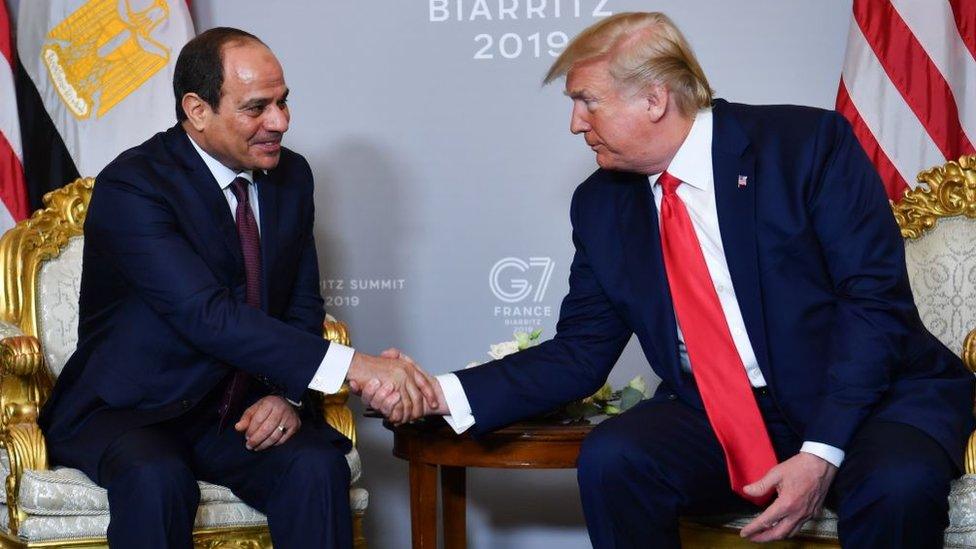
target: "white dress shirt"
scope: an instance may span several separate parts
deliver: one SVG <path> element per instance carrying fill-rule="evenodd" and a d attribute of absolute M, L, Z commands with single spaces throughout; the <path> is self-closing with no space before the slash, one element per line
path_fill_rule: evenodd
<path fill-rule="evenodd" d="M 712 152 L 713 119 L 711 108 L 699 111 L 688 135 L 677 151 L 668 168 L 669 173 L 683 182 L 675 192 L 684 203 L 691 220 L 735 345 L 751 385 L 756 388 L 767 386 L 759 366 L 747 332 L 732 282 L 721 238 L 714 187 Z M 445 419 L 459 434 L 476 422 L 461 383 L 454 374 L 438 375 L 450 413 Z M 800 450 L 813 454 L 839 467 L 845 455 L 842 450 L 819 442 L 805 441 Z M 676 325 L 680 360 L 683 368 L 690 372 L 692 368 L 680 329 Z M 656 184 L 660 173 L 649 177 L 656 206 L 659 212 L 663 194 L 661 186 Z"/>
<path fill-rule="evenodd" d="M 190 137 L 191 143 L 209 169 L 224 195 L 235 221 L 238 202 L 236 196 L 230 186 L 237 177 L 243 177 L 252 183 L 248 187 L 248 195 L 253 214 L 260 234 L 260 211 L 257 185 L 254 181 L 253 172 L 249 170 L 238 173 L 225 166 L 206 152 Z M 331 341 L 328 349 L 310 383 L 308 388 L 328 394 L 338 392 L 345 379 L 353 357 L 354 349 Z"/>

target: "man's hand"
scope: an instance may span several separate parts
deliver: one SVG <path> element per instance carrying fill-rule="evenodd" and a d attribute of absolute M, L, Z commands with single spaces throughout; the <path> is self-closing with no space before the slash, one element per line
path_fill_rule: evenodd
<path fill-rule="evenodd" d="M 301 421 L 295 409 L 284 398 L 274 395 L 269 395 L 261 399 L 246 409 L 241 418 L 234 426 L 236 431 L 245 433 L 246 446 L 248 450 L 260 451 L 272 446 L 283 444 L 297 432 L 301 426 Z"/>
<path fill-rule="evenodd" d="M 351 390 L 362 397 L 364 402 L 381 412 L 394 424 L 401 424 L 422 417 L 428 409 L 435 409 L 440 406 L 434 386 L 438 385 L 434 379 L 421 369 L 410 359 L 395 349 L 389 349 L 377 357 L 356 352 L 347 376 Z"/>
<path fill-rule="evenodd" d="M 745 492 L 752 496 L 761 496 L 775 489 L 778 495 L 771 505 L 754 520 L 741 529 L 740 536 L 754 542 L 766 542 L 791 537 L 799 531 L 805 521 L 820 512 L 828 490 L 838 469 L 828 462 L 812 454 L 801 452 L 795 456 L 775 466 L 760 480 L 744 487 Z"/>
<path fill-rule="evenodd" d="M 389 384 L 381 386 L 373 380 L 367 385 L 362 394 L 362 400 L 376 404 L 370 404 L 389 418 L 396 413 L 403 423 L 411 421 L 417 418 L 404 414 L 403 406 L 398 397 Z M 446 415 L 450 413 L 446 403 L 442 387 L 437 379 L 433 377 L 432 381 L 437 402 L 435 407 L 431 407 L 425 399 L 422 416 L 437 414 Z M 410 357 L 398 349 L 391 348 L 382 352 L 380 356 L 387 358 L 395 358 L 404 360 L 412 364 L 416 364 Z"/>

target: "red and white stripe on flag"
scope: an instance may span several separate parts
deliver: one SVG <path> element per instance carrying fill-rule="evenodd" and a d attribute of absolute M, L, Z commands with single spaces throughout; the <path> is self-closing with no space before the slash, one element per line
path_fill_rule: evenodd
<path fill-rule="evenodd" d="M 916 176 L 921 171 L 973 152 L 976 138 L 976 0 L 854 0 L 845 62 L 837 98 L 837 110 L 851 122 L 856 135 L 884 181 L 889 197 L 898 201 L 906 190 L 917 185 Z"/>
<path fill-rule="evenodd" d="M 8 99 L 0 102 L 0 232 L 8 230 L 18 221 L 26 217 L 28 212 L 26 183 L 23 170 L 21 137 L 17 107 L 15 91 L 13 66 L 17 59 L 13 54 L 10 20 L 5 2 L 0 1 L 0 97 Z"/>

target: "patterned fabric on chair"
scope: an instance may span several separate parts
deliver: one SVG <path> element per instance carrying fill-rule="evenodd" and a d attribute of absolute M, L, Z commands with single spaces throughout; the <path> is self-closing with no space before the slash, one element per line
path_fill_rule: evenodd
<path fill-rule="evenodd" d="M 906 193 L 902 201 L 893 206 L 893 212 L 906 242 L 906 262 L 913 293 L 923 324 L 941 341 L 964 360 L 967 367 L 976 373 L 976 156 L 969 156 L 920 173 L 917 180 L 925 185 Z M 966 474 L 953 483 L 950 494 L 949 526 L 945 534 L 945 547 L 976 548 L 976 432 L 970 439 L 966 457 Z M 685 546 L 727 548 L 758 546 L 738 538 L 738 531 L 757 515 L 713 517 L 682 523 L 682 538 Z M 765 546 L 798 549 L 809 547 L 837 546 L 836 514 L 826 509 L 821 516 L 807 522 L 795 539 Z"/>
<path fill-rule="evenodd" d="M 0 409 L 7 411 L 0 418 L 0 440 L 6 451 L 0 454 L 0 473 L 6 481 L 6 489 L 0 496 L 0 547 L 106 547 L 105 533 L 110 518 L 106 492 L 77 470 L 63 467 L 48 469 L 44 439 L 36 424 L 36 414 L 77 343 L 78 301 L 83 249 L 82 225 L 94 180 L 82 178 L 44 197 L 46 207 L 7 233 L 0 242 L 0 262 L 5 268 L 0 284 Z M 229 489 L 200 481 L 201 499 L 197 514 L 194 538 L 196 547 L 246 547 L 256 549 L 271 547 L 265 516 L 241 502 Z M 347 389 L 325 397 L 321 407 L 328 422 L 355 441 L 355 426 L 347 404 Z M 361 522 L 369 501 L 367 491 L 352 485 L 350 492 L 356 548 L 365 548 Z M 324 328 L 327 339 L 349 344 L 345 325 L 330 318 Z M 347 456 L 354 485 L 361 476 L 361 461 L 355 447 Z"/>

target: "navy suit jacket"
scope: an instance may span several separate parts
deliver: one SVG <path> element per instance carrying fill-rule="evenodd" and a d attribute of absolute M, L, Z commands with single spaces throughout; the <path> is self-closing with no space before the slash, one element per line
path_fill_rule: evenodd
<path fill-rule="evenodd" d="M 235 224 L 224 194 L 179 124 L 120 155 L 97 176 L 85 223 L 78 347 L 65 366 L 41 414 L 40 423 L 51 446 L 78 441 L 95 457 L 124 430 L 173 418 L 187 411 L 235 368 L 249 372 L 270 391 L 299 402 L 330 344 L 321 337 L 324 313 L 313 233 L 313 177 L 305 159 L 284 148 L 278 166 L 266 173 L 254 172 L 258 186 L 263 274 L 261 310 L 245 305 L 244 264 Z"/>
<path fill-rule="evenodd" d="M 905 266 L 904 245 L 880 181 L 845 120 L 834 112 L 796 106 L 748 106 L 717 100 L 714 105 L 713 168 L 720 232 L 739 306 L 763 376 L 789 423 L 801 438 L 845 449 L 860 424 L 869 416 L 913 425 L 935 438 L 960 465 L 966 440 L 973 428 L 973 379 L 956 356 L 923 327 L 914 303 Z M 631 335 L 636 334 L 648 361 L 662 382 L 654 398 L 676 397 L 695 407 L 703 406 L 692 376 L 680 368 L 673 307 L 664 268 L 656 208 L 647 176 L 599 169 L 576 189 L 571 208 L 575 254 L 570 271 L 570 291 L 563 301 L 555 339 L 481 367 L 457 372 L 476 419 L 475 433 L 482 433 L 592 393 L 602 385 Z"/>

